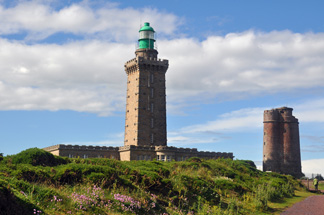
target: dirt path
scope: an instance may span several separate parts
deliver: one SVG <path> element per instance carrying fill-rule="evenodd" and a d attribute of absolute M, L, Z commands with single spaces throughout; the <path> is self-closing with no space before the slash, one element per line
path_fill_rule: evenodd
<path fill-rule="evenodd" d="M 324 213 L 324 195 L 322 196 L 311 196 L 307 198 L 303 201 L 295 204 L 290 208 L 284 211 L 281 215 L 323 215 Z"/>

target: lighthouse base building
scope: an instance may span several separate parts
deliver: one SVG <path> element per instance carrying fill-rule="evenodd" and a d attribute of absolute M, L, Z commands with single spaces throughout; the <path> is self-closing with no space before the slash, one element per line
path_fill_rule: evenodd
<path fill-rule="evenodd" d="M 67 145 L 59 144 L 47 147 L 43 149 L 55 155 L 60 156 L 74 158 L 107 158 L 119 160 L 123 161 L 140 160 L 178 161 L 183 161 L 188 159 L 192 157 L 198 157 L 204 159 L 210 159 L 227 158 L 232 159 L 234 158 L 233 153 L 217 152 L 203 151 L 199 151 L 195 148 L 181 148 L 169 146 L 132 146 L 134 145 L 117 147 L 105 146 L 96 146 L 74 145 Z"/>
<path fill-rule="evenodd" d="M 263 171 L 268 171 L 277 172 L 283 174 L 288 174 L 299 178 L 303 176 L 301 169 L 300 143 L 299 134 L 299 123 L 297 118 L 292 115 L 292 108 L 286 107 L 283 107 L 264 111 L 264 120 L 263 153 Z"/>

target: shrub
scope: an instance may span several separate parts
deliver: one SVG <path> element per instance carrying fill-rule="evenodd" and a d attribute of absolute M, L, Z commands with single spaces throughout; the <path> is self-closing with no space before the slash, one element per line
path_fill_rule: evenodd
<path fill-rule="evenodd" d="M 32 148 L 25 150 L 13 156 L 12 157 L 12 163 L 15 164 L 30 164 L 34 166 L 54 166 L 62 164 L 66 164 L 67 162 L 65 159 L 54 155 L 44 150 L 36 148 Z"/>
<path fill-rule="evenodd" d="M 14 194 L 10 188 L 10 187 L 6 181 L 0 179 L 0 214 L 12 215 L 19 214 L 32 214 L 32 211 L 33 205 L 25 201 L 24 201 L 16 196 Z"/>
<path fill-rule="evenodd" d="M 54 177 L 54 180 L 58 182 L 61 185 L 67 184 L 72 185 L 76 183 L 81 183 L 83 178 L 82 169 L 82 165 L 78 164 L 71 163 L 71 164 L 60 167 L 56 173 Z"/>
<path fill-rule="evenodd" d="M 203 161 L 198 157 L 192 157 L 188 159 L 187 162 L 193 162 L 200 163 Z"/>
<path fill-rule="evenodd" d="M 30 182 L 40 183 L 43 182 L 47 182 L 51 183 L 51 178 L 49 174 L 49 171 L 36 167 L 35 167 L 28 165 L 21 165 L 20 168 L 13 172 L 17 177 L 18 179 L 22 179 L 27 181 Z"/>
<path fill-rule="evenodd" d="M 249 168 L 250 169 L 256 170 L 255 169 L 257 168 L 254 162 L 250 160 L 239 160 L 238 162 L 243 165 Z"/>
<path fill-rule="evenodd" d="M 244 188 L 240 185 L 234 182 L 230 179 L 225 179 L 225 178 L 223 179 L 219 179 L 215 180 L 215 187 L 219 189 L 228 190 L 232 190 L 238 193 L 242 193 L 244 192 Z"/>

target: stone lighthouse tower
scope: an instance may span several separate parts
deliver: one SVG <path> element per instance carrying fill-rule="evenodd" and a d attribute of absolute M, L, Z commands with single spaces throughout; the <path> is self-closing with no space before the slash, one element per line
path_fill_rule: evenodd
<path fill-rule="evenodd" d="M 125 63 L 125 70 L 128 77 L 127 82 L 127 95 L 126 110 L 125 131 L 124 146 L 167 146 L 166 121 L 166 109 L 165 74 L 168 68 L 168 60 L 162 60 L 158 59 L 158 52 L 155 47 L 155 32 L 149 23 L 144 23 L 144 26 L 140 28 L 139 33 L 138 47 L 135 53 L 137 57 Z"/>
<path fill-rule="evenodd" d="M 126 112 L 125 127 L 124 146 L 116 147 L 69 146 L 59 145 L 44 148 L 56 155 L 67 156 L 80 156 L 80 152 L 86 157 L 108 157 L 118 159 L 122 161 L 142 160 L 177 161 L 187 160 L 191 157 L 199 157 L 204 159 L 233 158 L 233 153 L 220 152 L 198 151 L 197 148 L 179 148 L 172 146 L 167 146 L 166 113 L 166 94 L 165 75 L 169 65 L 168 60 L 164 60 L 158 59 L 158 52 L 155 45 L 155 32 L 149 23 L 144 23 L 144 26 L 140 28 L 139 33 L 138 46 L 135 52 L 135 58 L 128 61 L 124 65 L 127 76 Z"/>
<path fill-rule="evenodd" d="M 298 178 L 302 176 L 301 167 L 300 147 L 299 134 L 299 126 L 298 119 L 292 115 L 292 108 L 284 107 L 270 110 L 264 110 L 264 121 L 263 164 L 263 171 L 271 171 L 280 173 L 285 174 L 289 174 L 294 176 Z"/>

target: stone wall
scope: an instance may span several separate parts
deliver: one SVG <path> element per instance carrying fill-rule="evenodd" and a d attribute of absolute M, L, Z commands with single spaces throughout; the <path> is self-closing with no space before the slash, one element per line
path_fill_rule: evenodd
<path fill-rule="evenodd" d="M 119 151 L 119 147 L 111 147 L 101 146 L 103 147 L 97 146 L 87 146 L 81 145 L 83 146 L 75 145 L 66 145 L 58 144 L 60 145 L 50 146 L 43 149 L 55 155 L 60 156 L 74 158 L 79 158 L 77 157 L 84 158 L 105 158 L 120 159 Z"/>
<path fill-rule="evenodd" d="M 119 147 L 91 146 L 67 145 L 61 145 L 61 144 L 44 148 L 44 150 L 48 151 L 55 155 L 73 158 L 110 158 L 124 161 L 139 160 L 149 160 L 172 161 L 172 160 L 179 161 L 183 161 L 188 159 L 192 157 L 199 157 L 204 159 L 208 159 L 227 158 L 233 159 L 233 153 L 215 152 L 200 152 L 195 148 L 181 148 L 169 146 L 137 146 L 131 145 Z"/>

